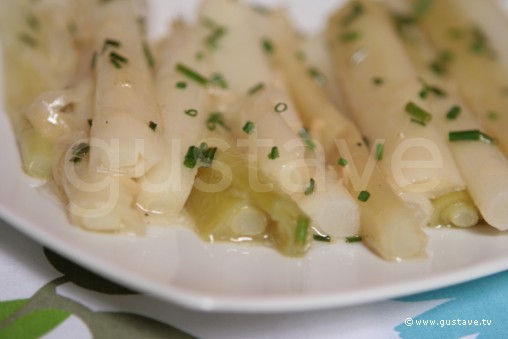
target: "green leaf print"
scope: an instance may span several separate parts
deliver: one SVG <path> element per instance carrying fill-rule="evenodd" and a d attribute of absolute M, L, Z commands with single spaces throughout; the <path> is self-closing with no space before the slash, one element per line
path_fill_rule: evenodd
<path fill-rule="evenodd" d="M 62 310 L 42 309 L 28 314 L 16 320 L 0 330 L 0 339 L 17 338 L 38 338 L 42 336 L 55 328 L 70 316 L 70 313 Z"/>
<path fill-rule="evenodd" d="M 0 323 L 8 318 L 21 308 L 27 303 L 28 299 L 16 299 L 18 300 L 14 300 L 4 301 L 0 302 Z"/>

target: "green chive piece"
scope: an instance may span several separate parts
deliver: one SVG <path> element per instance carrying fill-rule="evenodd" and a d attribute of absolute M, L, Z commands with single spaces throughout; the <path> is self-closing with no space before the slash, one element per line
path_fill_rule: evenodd
<path fill-rule="evenodd" d="M 221 73 L 216 73 L 212 75 L 209 81 L 209 82 L 211 85 L 215 85 L 223 89 L 228 89 L 228 84 Z"/>
<path fill-rule="evenodd" d="M 37 41 L 30 35 L 25 33 L 21 33 L 18 37 L 20 41 L 33 48 L 37 47 Z"/>
<path fill-rule="evenodd" d="M 497 140 L 479 130 L 465 130 L 461 131 L 455 131 L 449 132 L 449 142 L 466 141 L 481 141 L 492 144 L 497 144 Z"/>
<path fill-rule="evenodd" d="M 273 54 L 274 50 L 274 46 L 273 42 L 269 39 L 268 38 L 264 38 L 261 43 L 263 50 L 268 54 Z"/>
<path fill-rule="evenodd" d="M 412 117 L 410 121 L 413 123 L 423 126 L 427 126 L 427 123 L 423 121 L 413 118 Z"/>
<path fill-rule="evenodd" d="M 362 140 L 364 144 L 365 144 L 367 148 L 370 148 L 370 141 L 366 136 L 362 136 Z"/>
<path fill-rule="evenodd" d="M 315 184 L 316 184 L 314 179 L 312 177 L 309 182 L 309 184 L 304 193 L 306 195 L 311 195 L 315 190 Z"/>
<path fill-rule="evenodd" d="M 275 147 L 272 147 L 271 151 L 268 155 L 268 158 L 272 160 L 274 160 L 280 157 L 279 152 L 278 147 L 274 146 Z"/>
<path fill-rule="evenodd" d="M 212 112 L 207 120 L 207 127 L 210 131 L 214 131 L 215 130 L 217 125 L 218 125 L 229 131 L 230 129 L 225 122 L 225 120 L 223 114 L 219 112 Z"/>
<path fill-rule="evenodd" d="M 211 167 L 213 161 L 216 153 L 217 149 L 216 147 L 209 148 L 207 144 L 203 142 L 200 146 L 200 167 L 204 167 L 207 168 Z"/>
<path fill-rule="evenodd" d="M 263 83 L 258 83 L 258 84 L 249 89 L 247 92 L 248 95 L 253 95 L 258 92 L 264 89 L 265 88 L 265 84 Z"/>
<path fill-rule="evenodd" d="M 194 117 L 198 115 L 198 111 L 195 109 L 189 109 L 184 111 L 185 114 L 191 117 Z"/>
<path fill-rule="evenodd" d="M 309 70 L 309 74 L 314 80 L 318 85 L 322 86 L 326 85 L 327 81 L 327 77 L 318 69 L 314 67 L 311 67 Z"/>
<path fill-rule="evenodd" d="M 221 26 L 216 26 L 213 30 L 211 34 L 205 39 L 205 41 L 208 47 L 213 50 L 217 49 L 219 46 L 219 42 L 222 37 L 227 33 L 227 29 L 226 28 Z"/>
<path fill-rule="evenodd" d="M 342 167 L 346 167 L 348 163 L 349 162 L 345 159 L 341 157 L 340 159 L 339 157 L 338 164 L 339 165 Z"/>
<path fill-rule="evenodd" d="M 92 127 L 93 121 L 92 119 L 88 119 L 87 121 L 90 128 Z"/>
<path fill-rule="evenodd" d="M 302 128 L 299 132 L 299 135 L 303 140 L 306 145 L 310 150 L 314 150 L 316 146 L 314 142 L 310 136 L 306 128 Z"/>
<path fill-rule="evenodd" d="M 362 237 L 359 235 L 356 235 L 352 236 L 346 237 L 345 242 L 348 243 L 353 243 L 360 242 L 362 241 Z"/>
<path fill-rule="evenodd" d="M 197 164 L 198 166 L 206 168 L 211 167 L 213 161 L 216 153 L 217 149 L 216 147 L 208 147 L 207 143 L 202 143 L 199 147 L 194 146 L 190 146 L 185 157 L 184 162 L 184 166 L 191 169 L 195 168 Z"/>
<path fill-rule="evenodd" d="M 382 86 L 384 83 L 384 79 L 380 77 L 374 77 L 372 80 L 373 84 L 377 86 Z"/>
<path fill-rule="evenodd" d="M 409 102 L 405 107 L 405 111 L 413 118 L 417 121 L 427 124 L 428 123 L 432 120 L 432 115 L 414 103 L 413 102 Z"/>
<path fill-rule="evenodd" d="M 72 156 L 70 160 L 70 161 L 74 163 L 78 163 L 82 161 L 85 156 L 89 153 L 90 149 L 90 148 L 89 144 L 85 143 L 81 143 L 77 145 L 75 145 L 72 149 Z"/>
<path fill-rule="evenodd" d="M 296 230 L 295 231 L 296 243 L 302 245 L 306 244 L 310 221 L 308 217 L 304 216 L 299 216 L 297 222 Z"/>
<path fill-rule="evenodd" d="M 446 117 L 449 120 L 453 120 L 457 119 L 461 112 L 461 107 L 456 105 L 455 105 L 447 112 Z"/>
<path fill-rule="evenodd" d="M 183 89 L 187 88 L 187 83 L 184 81 L 180 81 L 176 83 L 176 88 L 181 89 Z"/>
<path fill-rule="evenodd" d="M 145 42 L 143 42 L 143 50 L 147 63 L 150 68 L 153 68 L 155 64 L 155 59 L 148 44 Z"/>
<path fill-rule="evenodd" d="M 204 52 L 200 51 L 198 51 L 195 56 L 196 60 L 200 61 L 203 60 L 205 55 Z"/>
<path fill-rule="evenodd" d="M 421 18 L 429 9 L 433 1 L 434 0 L 420 0 L 416 2 L 414 6 L 414 14 L 416 18 Z"/>
<path fill-rule="evenodd" d="M 382 144 L 377 144 L 376 147 L 376 160 L 380 161 L 381 159 L 382 161 L 384 150 L 384 145 Z"/>
<path fill-rule="evenodd" d="M 31 29 L 35 31 L 36 30 L 40 27 L 40 23 L 37 17 L 33 15 L 29 15 L 26 19 L 28 25 Z"/>
<path fill-rule="evenodd" d="M 275 112 L 280 113 L 284 112 L 288 109 L 288 105 L 285 103 L 279 103 L 277 104 L 276 104 L 274 108 Z"/>
<path fill-rule="evenodd" d="M 313 234 L 313 238 L 315 241 L 326 242 L 331 242 L 331 237 L 329 235 Z"/>
<path fill-rule="evenodd" d="M 371 195 L 370 192 L 366 191 L 361 191 L 358 196 L 358 200 L 362 202 L 367 202 L 369 199 Z"/>
<path fill-rule="evenodd" d="M 157 128 L 158 125 L 156 125 L 158 124 L 152 121 L 150 121 L 148 125 L 151 130 L 155 132 Z"/>
<path fill-rule="evenodd" d="M 105 53 L 108 47 L 118 48 L 121 47 L 121 43 L 117 40 L 111 39 L 106 39 L 103 44 L 103 48 L 102 49 L 101 54 Z"/>
<path fill-rule="evenodd" d="M 195 167 L 197 163 L 199 150 L 196 146 L 190 146 L 188 150 L 184 159 L 184 166 L 191 169 L 195 168 Z"/>
<path fill-rule="evenodd" d="M 364 12 L 364 10 L 363 5 L 357 2 L 353 2 L 351 6 L 351 9 L 347 15 L 342 18 L 340 24 L 344 27 L 346 27 L 350 25 L 360 17 Z"/>
<path fill-rule="evenodd" d="M 192 69 L 185 65 L 179 62 L 176 66 L 176 70 L 188 78 L 196 82 L 201 85 L 205 86 L 209 84 L 209 80 Z"/>
<path fill-rule="evenodd" d="M 254 129 L 255 126 L 253 122 L 250 121 L 246 122 L 246 123 L 242 129 L 246 134 L 251 134 Z"/>
<path fill-rule="evenodd" d="M 351 42 L 356 41 L 360 39 L 361 35 L 359 32 L 355 31 L 349 31 L 342 33 L 340 36 L 340 40 L 343 42 Z"/>
<path fill-rule="evenodd" d="M 302 51 L 298 51 L 296 54 L 296 58 L 300 61 L 305 61 L 306 59 L 306 54 Z"/>
<path fill-rule="evenodd" d="M 111 52 L 109 55 L 110 59 L 110 62 L 117 68 L 122 68 L 122 64 L 128 63 L 128 59 L 121 55 L 115 52 Z"/>
<path fill-rule="evenodd" d="M 497 112 L 491 111 L 487 113 L 487 119 L 491 121 L 497 121 L 499 118 L 499 114 Z"/>

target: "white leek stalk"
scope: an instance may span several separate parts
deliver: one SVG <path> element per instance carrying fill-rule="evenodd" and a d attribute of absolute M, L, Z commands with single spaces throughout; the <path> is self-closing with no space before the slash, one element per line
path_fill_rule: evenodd
<path fill-rule="evenodd" d="M 95 14 L 96 21 L 97 81 L 95 96 L 95 106 L 91 136 L 90 166 L 114 173 L 124 173 L 134 177 L 140 177 L 162 159 L 161 127 L 161 123 L 148 62 L 144 53 L 140 29 L 134 13 L 132 1 L 121 1 L 115 0 L 102 3 L 97 8 Z"/>
<path fill-rule="evenodd" d="M 391 24 L 389 16 L 376 4 L 370 1 L 355 1 L 342 9 L 330 21 L 328 35 L 339 79 L 342 83 L 346 101 L 363 133 L 370 141 L 383 142 L 383 160 L 380 165 L 385 174 L 408 203 L 415 206 L 424 219 L 429 220 L 428 208 L 429 200 L 448 193 L 464 189 L 465 185 L 454 161 L 445 138 L 432 124 L 422 125 L 429 121 L 419 120 L 408 113 L 407 105 L 411 103 L 425 111 L 430 111 L 429 104 L 419 97 L 422 85 L 414 68 Z M 351 13 L 357 5 L 364 7 L 362 13 L 350 21 Z M 382 85 L 376 83 L 377 78 L 382 79 Z"/>
<path fill-rule="evenodd" d="M 367 202 L 359 202 L 361 223 L 360 233 L 366 244 L 386 259 L 405 259 L 422 255 L 425 250 L 426 238 L 413 212 L 394 192 L 375 163 L 375 158 L 370 156 L 368 150 L 363 144 L 361 135 L 357 128 L 335 108 L 328 98 L 323 88 L 308 71 L 309 67 L 307 63 L 294 57 L 298 47 L 298 40 L 283 12 L 273 13 L 271 21 L 273 41 L 277 47 L 274 54 L 275 64 L 277 68 L 283 71 L 286 81 L 304 122 L 326 151 L 328 163 L 339 170 L 337 162 L 341 157 L 348 162 L 343 169 L 347 186 L 355 197 L 364 190 L 372 194 Z M 361 175 L 353 175 L 362 170 L 369 176 L 367 180 L 361 180 Z"/>
<path fill-rule="evenodd" d="M 478 141 L 458 141 L 450 142 L 450 148 L 461 173 L 466 183 L 468 191 L 484 219 L 493 226 L 502 230 L 508 229 L 508 162 L 497 145 L 486 141 L 476 140 Z M 403 32 L 401 39 L 420 75 L 428 85 L 442 90 L 444 94 L 440 95 L 429 93 L 427 100 L 435 116 L 432 123 L 446 136 L 451 132 L 473 130 L 480 130 L 481 128 L 470 108 L 456 95 L 456 89 L 453 83 L 432 71 L 429 66 L 436 58 L 438 54 L 431 46 L 415 25 L 408 25 Z M 465 212 L 465 218 L 455 217 L 462 226 L 469 226 L 477 223 L 466 225 L 463 220 L 475 221 L 475 217 L 469 218 L 469 213 Z M 454 108 L 459 113 L 455 116 L 450 114 Z"/>
<path fill-rule="evenodd" d="M 180 214 L 193 186 L 197 168 L 189 168 L 184 165 L 184 160 L 189 147 L 198 146 L 208 133 L 206 121 L 209 115 L 209 102 L 207 86 L 196 82 L 179 72 L 175 67 L 179 64 L 183 64 L 196 72 L 208 76 L 209 72 L 206 60 L 197 60 L 196 54 L 207 32 L 202 26 L 190 27 L 179 24 L 174 27 L 170 37 L 162 43 L 158 59 L 159 67 L 156 72 L 156 88 L 158 103 L 161 109 L 161 126 L 164 130 L 163 138 L 165 147 L 164 158 L 140 180 L 141 190 L 137 203 L 142 209 L 150 213 L 174 217 Z"/>
<path fill-rule="evenodd" d="M 504 153 L 508 155 L 508 116 L 505 112 L 508 105 L 508 97 L 505 90 L 508 79 L 508 67 L 505 37 L 504 32 L 508 26 L 507 20 L 501 10 L 490 1 L 469 1 L 441 0 L 432 2 L 428 8 L 419 16 L 418 23 L 434 47 L 439 51 L 445 51 L 452 56 L 451 60 L 442 63 L 446 73 L 454 79 L 460 94 L 479 120 L 485 132 L 497 138 Z M 494 11 L 499 13 L 491 15 Z"/>

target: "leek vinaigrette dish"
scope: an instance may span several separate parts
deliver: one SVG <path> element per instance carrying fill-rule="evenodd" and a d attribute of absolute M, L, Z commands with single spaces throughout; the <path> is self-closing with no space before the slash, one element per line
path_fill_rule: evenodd
<path fill-rule="evenodd" d="M 302 257 L 318 242 L 341 247 L 357 241 L 385 260 L 402 260 L 426 257 L 426 227 L 468 228 L 485 223 L 502 232 L 508 228 L 508 51 L 504 40 L 508 22 L 494 0 L 351 0 L 331 15 L 324 31 L 312 38 L 298 33 L 285 10 L 252 6 L 238 0 L 203 0 L 194 21 L 175 20 L 161 39 L 149 39 L 147 3 L 137 0 L 2 0 L 0 7 L 0 31 L 4 55 L 5 107 L 18 142 L 24 173 L 41 181 L 45 190 L 59 198 L 71 224 L 91 232 L 131 233 L 142 237 L 147 227 L 186 224 L 206 241 L 271 247 L 287 257 Z"/>

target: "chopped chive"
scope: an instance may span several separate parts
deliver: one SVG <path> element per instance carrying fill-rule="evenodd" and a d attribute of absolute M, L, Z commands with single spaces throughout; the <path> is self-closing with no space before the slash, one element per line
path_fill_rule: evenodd
<path fill-rule="evenodd" d="M 214 50 L 218 48 L 219 42 L 222 37 L 227 33 L 227 29 L 222 26 L 218 26 L 214 28 L 212 32 L 205 40 L 206 43 L 209 48 Z"/>
<path fill-rule="evenodd" d="M 348 243 L 353 243 L 360 242 L 362 241 L 362 237 L 359 235 L 356 235 L 352 236 L 346 237 L 345 242 Z"/>
<path fill-rule="evenodd" d="M 18 37 L 20 41 L 33 48 L 37 47 L 37 41 L 32 36 L 25 33 L 21 33 Z"/>
<path fill-rule="evenodd" d="M 143 50 L 147 63 L 150 68 L 153 68 L 155 64 L 155 60 L 153 55 L 149 46 L 146 42 L 143 42 Z"/>
<path fill-rule="evenodd" d="M 348 163 L 349 162 L 345 159 L 341 157 L 340 159 L 339 157 L 338 164 L 339 165 L 342 167 L 346 167 Z"/>
<path fill-rule="evenodd" d="M 187 88 L 187 83 L 184 81 L 180 81 L 176 83 L 176 88 L 181 89 L 183 89 Z"/>
<path fill-rule="evenodd" d="M 456 40 L 460 39 L 464 36 L 464 32 L 461 28 L 453 27 L 455 28 L 451 28 L 448 32 L 448 35 L 451 40 Z"/>
<path fill-rule="evenodd" d="M 368 191 L 361 191 L 358 196 L 358 200 L 362 202 L 367 202 L 369 199 L 371 195 Z"/>
<path fill-rule="evenodd" d="M 88 119 L 87 121 L 90 128 L 92 127 L 93 121 L 92 119 Z"/>
<path fill-rule="evenodd" d="M 28 25 L 31 29 L 35 31 L 36 30 L 40 27 L 40 23 L 37 17 L 33 15 L 29 15 L 26 19 Z"/>
<path fill-rule="evenodd" d="M 414 14 L 417 19 L 420 18 L 427 12 L 431 5 L 434 0 L 420 0 L 416 2 L 414 6 Z"/>
<path fill-rule="evenodd" d="M 268 155 L 268 158 L 272 160 L 274 160 L 280 157 L 279 152 L 278 147 L 274 146 L 275 147 L 272 147 L 271 151 Z"/>
<path fill-rule="evenodd" d="M 188 150 L 184 159 L 184 166 L 191 169 L 195 168 L 195 167 L 197 163 L 199 150 L 196 146 L 190 146 Z"/>
<path fill-rule="evenodd" d="M 273 42 L 269 39 L 268 38 L 264 38 L 261 43 L 263 50 L 268 54 L 272 54 L 274 51 L 274 46 Z"/>
<path fill-rule="evenodd" d="M 491 111 L 487 113 L 487 119 L 491 121 L 497 121 L 499 118 L 499 114 L 497 112 Z"/>
<path fill-rule="evenodd" d="M 302 51 L 298 51 L 296 54 L 296 58 L 301 61 L 305 61 L 306 59 L 306 54 Z"/>
<path fill-rule="evenodd" d="M 432 115 L 417 105 L 412 102 L 409 102 L 405 107 L 405 111 L 415 120 L 425 124 L 429 123 L 432 119 Z"/>
<path fill-rule="evenodd" d="M 110 59 L 110 62 L 117 68 L 121 68 L 123 63 L 128 63 L 128 59 L 121 55 L 115 52 L 111 52 L 109 55 Z"/>
<path fill-rule="evenodd" d="M 195 56 L 196 60 L 200 61 L 203 60 L 203 59 L 205 55 L 202 51 L 198 51 Z"/>
<path fill-rule="evenodd" d="M 209 147 L 206 143 L 202 143 L 199 147 L 194 146 L 190 146 L 186 154 L 184 161 L 184 165 L 188 168 L 192 169 L 199 165 L 199 167 L 203 167 L 207 168 L 211 166 L 215 156 L 217 149 L 216 147 Z"/>
<path fill-rule="evenodd" d="M 285 103 L 279 103 L 277 104 L 276 104 L 274 108 L 275 112 L 280 113 L 284 112 L 288 109 L 288 105 Z"/>
<path fill-rule="evenodd" d="M 384 145 L 382 144 L 377 144 L 376 147 L 376 160 L 380 161 L 381 159 L 382 161 L 384 150 Z"/>
<path fill-rule="evenodd" d="M 349 26 L 350 25 L 355 21 L 364 13 L 364 9 L 362 4 L 357 2 L 353 2 L 355 3 L 352 3 L 351 9 L 347 15 L 342 18 L 340 22 L 343 27 Z"/>
<path fill-rule="evenodd" d="M 361 36 L 359 32 L 355 31 L 349 31 L 342 33 L 340 36 L 340 40 L 343 42 L 351 42 L 359 40 Z"/>
<path fill-rule="evenodd" d="M 258 83 L 258 84 L 249 89 L 247 93 L 249 95 L 253 95 L 258 92 L 265 88 L 265 84 L 263 83 Z"/>
<path fill-rule="evenodd" d="M 101 53 L 104 53 L 108 47 L 120 48 L 121 44 L 118 40 L 110 39 L 106 39 L 104 42 L 103 47 Z"/>
<path fill-rule="evenodd" d="M 205 86 L 209 84 L 209 80 L 192 69 L 181 63 L 179 63 L 175 66 L 176 70 L 188 78 L 196 82 L 201 85 Z"/>
<path fill-rule="evenodd" d="M 377 86 L 382 86 L 384 83 L 384 79 L 380 77 L 374 77 L 372 80 L 373 84 Z"/>
<path fill-rule="evenodd" d="M 198 115 L 198 111 L 195 109 L 187 109 L 189 110 L 185 110 L 184 113 L 189 116 L 194 117 Z"/>
<path fill-rule="evenodd" d="M 447 96 L 447 92 L 440 88 L 436 86 L 427 84 L 423 79 L 420 79 L 423 85 L 423 89 L 420 91 L 419 95 L 421 99 L 426 99 L 430 94 L 434 94 L 435 96 L 443 98 Z"/>
<path fill-rule="evenodd" d="M 472 40 L 470 44 L 470 47 L 471 51 L 477 54 L 485 54 L 489 55 L 493 54 L 493 52 L 489 45 L 489 43 L 488 39 L 484 33 L 479 27 L 475 26 L 473 26 L 471 30 Z"/>
<path fill-rule="evenodd" d="M 315 180 L 312 178 L 310 178 L 309 184 L 304 193 L 306 196 L 311 194 L 314 193 L 315 187 Z"/>
<path fill-rule="evenodd" d="M 299 135 L 303 140 L 306 145 L 310 150 L 314 150 L 316 146 L 314 142 L 311 138 L 306 128 L 302 128 L 299 132 Z"/>
<path fill-rule="evenodd" d="M 206 143 L 202 143 L 199 148 L 201 152 L 200 155 L 200 167 L 204 167 L 206 168 L 211 167 L 213 161 L 216 153 L 217 149 L 216 147 L 211 147 L 210 149 Z"/>
<path fill-rule="evenodd" d="M 364 144 L 365 144 L 367 148 L 370 148 L 370 141 L 366 136 L 362 136 L 362 140 Z"/>
<path fill-rule="evenodd" d="M 446 74 L 447 73 L 447 69 L 445 65 L 442 61 L 438 60 L 439 61 L 434 61 L 430 63 L 429 67 L 432 72 L 436 75 L 441 76 Z"/>
<path fill-rule="evenodd" d="M 212 75 L 209 81 L 209 84 L 218 86 L 219 87 L 223 89 L 228 89 L 228 84 L 221 73 L 216 73 Z"/>
<path fill-rule="evenodd" d="M 155 132 L 157 128 L 158 125 L 156 125 L 158 124 L 152 121 L 150 121 L 148 125 L 151 130 Z"/>
<path fill-rule="evenodd" d="M 461 111 L 461 107 L 456 105 L 455 105 L 447 112 L 446 117 L 449 120 L 455 120 L 460 115 Z"/>
<path fill-rule="evenodd" d="M 297 224 L 295 232 L 295 239 L 297 244 L 303 245 L 306 243 L 307 239 L 308 230 L 310 222 L 309 218 L 305 216 L 299 216 L 297 222 Z"/>
<path fill-rule="evenodd" d="M 82 161 L 85 156 L 89 153 L 90 149 L 90 148 L 89 144 L 85 143 L 80 143 L 72 148 L 72 156 L 70 160 L 70 161 L 74 163 L 78 163 Z"/>
<path fill-rule="evenodd" d="M 497 140 L 479 130 L 465 130 L 461 131 L 455 131 L 449 132 L 449 142 L 466 141 L 482 141 L 487 143 L 496 144 L 497 144 Z"/>
<path fill-rule="evenodd" d="M 413 118 L 412 117 L 410 121 L 413 123 L 423 126 L 427 126 L 427 123 L 423 121 Z"/>
<path fill-rule="evenodd" d="M 246 134 L 251 134 L 254 129 L 255 126 L 253 122 L 249 121 L 244 125 L 243 130 Z"/>
<path fill-rule="evenodd" d="M 331 242 L 331 237 L 329 235 L 313 234 L 313 238 L 315 241 L 326 242 Z"/>
<path fill-rule="evenodd" d="M 207 127 L 210 131 L 214 131 L 216 129 L 217 125 L 219 125 L 225 129 L 230 131 L 230 129 L 225 122 L 225 120 L 223 114 L 219 112 L 212 112 L 206 122 Z"/>
<path fill-rule="evenodd" d="M 327 81 L 327 77 L 318 69 L 314 67 L 311 67 L 309 70 L 309 74 L 314 80 L 318 85 L 323 86 L 325 85 Z"/>

